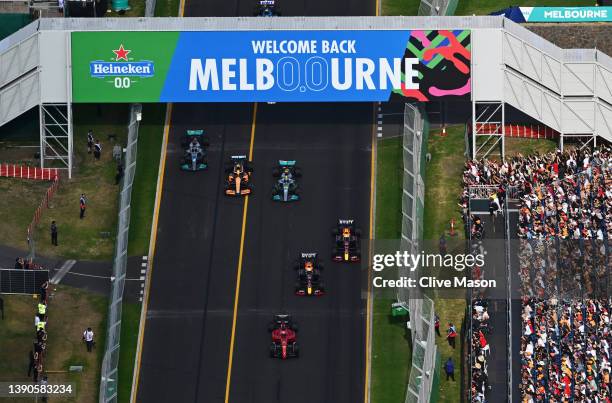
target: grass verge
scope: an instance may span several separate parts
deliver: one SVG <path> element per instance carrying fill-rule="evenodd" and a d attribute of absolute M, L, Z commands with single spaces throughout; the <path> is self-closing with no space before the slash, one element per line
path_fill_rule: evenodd
<path fill-rule="evenodd" d="M 408 379 L 411 359 L 411 350 L 406 335 L 405 320 L 391 317 L 390 312 L 391 303 L 396 302 L 388 297 L 378 297 L 374 295 L 373 306 L 371 380 L 371 402 L 376 403 L 396 403 L 403 400 Z M 399 239 L 401 231 L 401 200 L 403 168 L 402 163 L 402 137 L 379 140 L 377 156 L 376 213 L 376 239 Z"/>
<path fill-rule="evenodd" d="M 132 192 L 128 255 L 132 256 L 148 254 L 149 243 L 157 183 L 166 107 L 165 104 L 143 104 L 142 120 L 139 129 L 137 160 L 137 167 Z"/>
<path fill-rule="evenodd" d="M 428 143 L 428 151 L 432 157 L 431 161 L 427 165 L 425 176 L 424 239 L 436 245 L 440 235 L 448 231 L 451 218 L 455 219 L 461 229 L 461 217 L 457 207 L 457 199 L 461 193 L 461 179 L 465 158 L 463 154 L 464 147 L 464 126 L 448 126 L 446 137 L 440 137 L 438 131 L 430 131 Z M 463 365 L 460 349 L 459 339 L 455 350 L 451 348 L 444 337 L 444 330 L 448 322 L 452 322 L 460 332 L 466 304 L 465 299 L 446 299 L 435 297 L 434 301 L 436 314 L 440 317 L 442 337 L 437 337 L 437 346 L 443 363 L 451 356 L 456 366 L 456 381 L 447 381 L 441 376 L 439 402 L 455 403 L 461 400 L 460 369 Z M 463 235 L 458 231 L 460 237 Z"/>
<path fill-rule="evenodd" d="M 129 303 L 125 302 L 122 306 L 121 345 L 118 370 L 119 374 L 118 381 L 118 402 L 129 402 L 130 398 L 132 382 L 138 335 L 141 309 L 141 304 L 137 303 Z"/>
<path fill-rule="evenodd" d="M 73 382 L 76 386 L 76 398 L 49 398 L 49 402 L 74 402 L 93 403 L 98 401 L 100 371 L 105 335 L 107 298 L 65 286 L 58 286 L 53 293 L 49 308 L 48 343 L 45 369 L 51 372 L 47 374 L 50 383 Z M 5 319 L 0 329 L 0 338 L 2 345 L 0 352 L 0 381 L 27 381 L 28 355 L 35 337 L 33 321 L 37 300 L 29 296 L 7 295 L 3 297 L 5 302 Z M 96 347 L 93 353 L 88 353 L 82 339 L 82 333 L 86 327 L 92 327 L 96 336 Z M 66 373 L 70 365 L 83 365 L 83 373 Z M 9 402 L 14 400 L 0 398 L 0 402 Z"/>
<path fill-rule="evenodd" d="M 72 179 L 63 178 L 58 191 L 50 204 L 50 208 L 44 211 L 39 225 L 35 233 L 37 254 L 53 257 L 94 260 L 110 260 L 113 252 L 117 215 L 117 204 L 119 187 L 115 183 L 116 163 L 112 157 L 113 144 L 125 144 L 127 129 L 127 106 L 119 104 L 108 105 L 103 108 L 92 105 L 74 105 L 74 166 Z M 30 222 L 34 212 L 50 183 L 5 178 L 0 179 L 0 188 L 4 197 L 0 198 L 0 243 L 20 249 L 26 249 L 26 229 Z M 93 129 L 95 136 L 101 141 L 103 148 L 101 159 L 95 162 L 92 154 L 87 154 L 86 137 L 88 129 Z M 6 158 L 2 161 L 9 161 L 11 156 L 21 163 L 34 165 L 33 154 L 29 157 L 20 153 L 19 149 L 11 148 L 5 150 Z M 49 227 L 52 219 L 57 221 L 59 246 L 53 247 L 50 242 Z M 88 199 L 86 217 L 79 220 L 79 195 L 84 192 Z M 116 140 L 111 141 L 107 135 L 116 134 Z"/>
<path fill-rule="evenodd" d="M 155 17 L 164 17 L 177 16 L 179 9 L 179 0 L 157 0 L 155 10 Z"/>
<path fill-rule="evenodd" d="M 419 7 L 420 0 L 382 0 L 382 15 L 387 16 L 417 16 Z"/>

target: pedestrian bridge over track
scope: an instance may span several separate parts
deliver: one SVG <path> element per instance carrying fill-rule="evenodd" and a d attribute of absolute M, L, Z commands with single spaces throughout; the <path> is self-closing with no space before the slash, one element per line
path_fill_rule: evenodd
<path fill-rule="evenodd" d="M 472 103 L 472 127 L 489 127 L 486 133 L 475 132 L 474 136 L 493 140 L 479 145 L 473 140 L 473 155 L 486 154 L 489 145 L 504 141 L 505 122 L 504 105 L 510 105 L 559 132 L 562 143 L 565 136 L 583 136 L 595 143 L 599 137 L 612 142 L 612 58 L 596 49 L 562 49 L 517 24 L 498 16 L 468 17 L 305 17 L 269 18 L 160 18 L 42 19 L 34 22 L 0 42 L 0 127 L 34 107 L 40 107 L 41 161 L 43 165 L 59 160 L 69 172 L 72 167 L 72 130 L 73 76 L 71 32 L 138 31 L 156 35 L 162 32 L 225 32 L 238 31 L 242 34 L 281 31 L 349 31 L 470 30 L 470 46 L 469 98 Z M 143 62 L 134 63 L 131 69 L 140 71 L 152 67 Z M 100 64 L 100 71 L 113 67 Z M 151 100 L 130 100 L 124 102 L 146 102 Z M 354 101 L 371 101 L 375 99 L 356 99 Z M 499 130 L 490 130 L 491 124 Z"/>

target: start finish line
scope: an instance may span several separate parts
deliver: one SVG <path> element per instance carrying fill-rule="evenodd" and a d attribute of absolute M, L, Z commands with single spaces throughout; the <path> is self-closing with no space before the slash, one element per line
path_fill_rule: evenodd
<path fill-rule="evenodd" d="M 446 99 L 470 99 L 470 30 L 287 30 L 281 31 L 92 32 L 71 32 L 71 42 L 73 102 L 277 102 L 386 101 L 393 97 L 408 100 L 424 101 Z"/>

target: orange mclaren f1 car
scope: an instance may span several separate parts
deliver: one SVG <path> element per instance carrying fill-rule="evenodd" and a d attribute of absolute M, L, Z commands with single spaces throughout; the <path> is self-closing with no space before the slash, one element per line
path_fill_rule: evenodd
<path fill-rule="evenodd" d="M 250 167 L 245 155 L 239 155 L 237 156 L 232 156 L 231 160 L 226 169 L 226 179 L 225 194 L 229 196 L 237 196 L 248 195 L 252 193 L 251 177 L 252 173 L 252 169 Z"/>

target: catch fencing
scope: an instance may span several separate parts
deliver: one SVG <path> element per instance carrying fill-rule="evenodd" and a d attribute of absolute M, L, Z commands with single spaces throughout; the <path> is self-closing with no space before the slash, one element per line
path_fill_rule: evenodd
<path fill-rule="evenodd" d="M 420 251 L 423 235 L 424 191 L 424 182 L 422 176 L 424 170 L 425 158 L 429 128 L 426 113 L 413 104 L 406 104 L 404 111 L 403 142 L 403 166 L 402 219 L 401 249 L 417 255 Z M 400 288 L 397 295 L 398 301 L 407 305 L 410 317 L 409 327 L 411 331 L 412 344 L 411 370 L 404 403 L 420 403 L 429 402 L 436 363 L 436 353 L 434 320 L 435 312 L 433 300 L 424 295 L 416 288 Z M 409 277 L 408 268 L 399 269 L 399 277 Z"/>
<path fill-rule="evenodd" d="M 126 150 L 124 174 L 120 196 L 117 234 L 111 287 L 106 344 L 102 364 L 99 399 L 99 403 L 115 403 L 118 399 L 118 370 L 120 343 L 122 305 L 127 266 L 127 254 L 131 201 L 132 186 L 136 170 L 136 161 L 139 121 L 142 108 L 140 104 L 131 104 L 130 119 L 128 130 L 128 137 Z"/>
<path fill-rule="evenodd" d="M 418 14 L 420 16 L 452 16 L 455 12 L 458 4 L 458 0 L 421 0 L 419 7 Z"/>
<path fill-rule="evenodd" d="M 25 169 L 26 167 L 19 167 L 22 169 L 16 170 L 14 165 L 9 175 L 8 169 L 6 177 L 7 176 L 17 177 L 22 178 L 42 180 L 51 180 L 52 182 L 35 211 L 32 219 L 26 230 L 26 239 L 29 251 L 29 258 L 32 259 L 35 257 L 36 243 L 35 236 L 35 232 L 44 211 L 49 208 L 49 204 L 59 187 L 59 177 L 57 169 L 43 169 L 39 168 Z"/>

